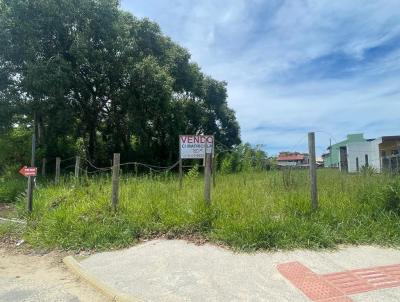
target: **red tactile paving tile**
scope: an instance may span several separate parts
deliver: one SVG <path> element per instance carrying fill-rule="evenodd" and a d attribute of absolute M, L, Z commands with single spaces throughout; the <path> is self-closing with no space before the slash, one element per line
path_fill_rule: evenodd
<path fill-rule="evenodd" d="M 323 279 L 317 276 L 313 277 L 310 277 L 300 280 L 295 281 L 291 280 L 292 283 L 299 289 L 309 298 L 313 301 L 317 301 L 324 300 L 331 298 L 342 297 L 343 293 L 331 285 Z"/>
<path fill-rule="evenodd" d="M 299 289 L 309 298 L 313 301 L 326 301 L 327 299 L 343 297 L 344 294 L 325 280 L 310 270 L 299 262 L 293 262 L 289 263 L 282 264 L 277 267 L 281 274 L 289 280 L 293 285 Z"/>
<path fill-rule="evenodd" d="M 334 286 L 346 294 L 353 294 L 368 291 L 374 288 L 364 280 L 357 277 L 349 272 L 344 272 L 342 273 L 338 273 L 323 275 L 322 277 Z"/>
<path fill-rule="evenodd" d="M 321 275 L 316 274 L 299 262 L 292 262 L 278 265 L 277 268 L 282 275 L 288 279 L 291 283 L 305 294 L 309 298 L 313 301 L 324 302 L 346 302 L 353 301 L 346 295 L 354 294 L 381 289 L 400 286 L 400 264 L 347 271 Z"/>
<path fill-rule="evenodd" d="M 318 276 L 317 275 L 305 266 L 302 264 L 298 262 L 288 262 L 290 263 L 286 263 L 278 265 L 277 267 L 280 273 L 288 279 L 291 280 L 298 279 L 302 279 L 306 277 L 314 276 Z"/>
<path fill-rule="evenodd" d="M 385 266 L 363 269 L 352 270 L 340 273 L 322 275 L 322 277 L 346 294 L 354 294 L 374 290 L 400 286 L 400 265 L 391 265 L 389 266 Z"/>

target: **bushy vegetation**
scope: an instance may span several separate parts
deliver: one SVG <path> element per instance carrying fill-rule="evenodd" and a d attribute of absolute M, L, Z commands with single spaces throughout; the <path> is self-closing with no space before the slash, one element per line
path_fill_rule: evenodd
<path fill-rule="evenodd" d="M 192 61 L 189 51 L 165 36 L 158 25 L 150 20 L 137 18 L 121 9 L 118 0 L 0 0 L 0 134 L 8 144 L 12 142 L 29 156 L 30 135 L 35 131 L 37 139 L 37 158 L 66 158 L 81 154 L 99 166 L 108 165 L 113 152 L 120 152 L 124 161 L 137 161 L 156 164 L 174 163 L 178 155 L 177 145 L 178 135 L 201 133 L 215 136 L 217 140 L 230 147 L 240 143 L 239 127 L 234 112 L 227 104 L 227 83 L 216 80 L 203 73 L 198 65 Z M 0 153 L 0 168 L 4 162 L 4 157 L 11 157 L 15 163 L 24 163 L 14 158 L 13 148 L 1 148 Z M 15 133 L 28 133 L 28 138 L 17 144 Z"/>
<path fill-rule="evenodd" d="M 397 213 L 395 214 L 400 214 L 400 181 L 399 179 L 395 179 L 386 185 L 385 186 L 382 191 L 382 199 L 384 203 L 385 208 L 390 211 Z"/>
<path fill-rule="evenodd" d="M 9 203 L 14 202 L 18 195 L 22 193 L 26 188 L 26 179 L 23 177 L 18 175 L 18 171 L 20 167 L 29 162 L 29 154 L 31 138 L 31 134 L 27 129 L 15 128 L 5 133 L 2 133 L 0 128 L 0 203 L 5 202 Z"/>
<path fill-rule="evenodd" d="M 23 193 L 26 188 L 26 184 L 27 182 L 23 179 L 9 179 L 0 177 L 0 203 L 4 202 L 5 203 L 10 203 L 15 201 L 19 195 L 23 194 Z"/>
<path fill-rule="evenodd" d="M 224 149 L 218 154 L 216 159 L 218 168 L 223 174 L 239 172 L 259 171 L 271 169 L 272 164 L 265 151 L 261 150 L 261 146 L 252 147 L 250 144 L 246 143 L 247 144 L 241 144 L 232 149 L 224 150 Z"/>
<path fill-rule="evenodd" d="M 92 179 L 82 179 L 79 183 L 66 179 L 59 186 L 51 185 L 44 186 L 35 191 L 34 212 L 29 215 L 23 212 L 21 203 L 21 215 L 27 215 L 28 227 L 24 235 L 26 240 L 34 246 L 49 248 L 77 249 L 103 249 L 132 245 L 140 238 L 165 235 L 169 237 L 200 236 L 212 241 L 243 250 L 334 247 L 338 244 L 361 244 L 400 245 L 400 218 L 397 210 L 398 200 L 398 191 L 391 191 L 394 178 L 384 175 L 351 175 L 329 170 L 318 170 L 319 200 L 320 207 L 316 212 L 310 209 L 308 178 L 308 171 L 292 171 L 290 184 L 284 184 L 281 171 L 259 172 L 255 171 L 217 175 L 216 187 L 213 191 L 211 207 L 207 207 L 203 200 L 203 179 L 193 170 L 185 180 L 181 191 L 176 176 L 163 174 L 152 178 L 122 176 L 120 202 L 117 213 L 113 212 L 110 205 L 111 185 L 110 176 L 103 176 Z"/>
<path fill-rule="evenodd" d="M 16 175 L 19 167 L 15 165 L 9 165 L 3 166 L 0 170 L 0 203 L 8 203 L 15 202 L 18 196 L 23 193 L 26 188 L 27 183 L 25 178 L 21 176 Z"/>

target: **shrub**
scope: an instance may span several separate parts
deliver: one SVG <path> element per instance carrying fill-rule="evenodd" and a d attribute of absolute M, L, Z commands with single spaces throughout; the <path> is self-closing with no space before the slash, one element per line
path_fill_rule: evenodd
<path fill-rule="evenodd" d="M 391 211 L 395 213 L 400 214 L 400 180 L 397 179 L 383 188 L 382 196 L 384 205 L 386 209 L 386 210 Z"/>
<path fill-rule="evenodd" d="M 374 168 L 370 166 L 362 166 L 360 170 L 361 173 L 366 176 L 371 176 L 375 174 L 377 174 L 377 170 Z"/>
<path fill-rule="evenodd" d="M 17 201 L 16 200 L 17 196 L 23 193 L 26 186 L 24 179 L 8 179 L 0 178 L 0 202 L 4 202 L 8 203 Z"/>

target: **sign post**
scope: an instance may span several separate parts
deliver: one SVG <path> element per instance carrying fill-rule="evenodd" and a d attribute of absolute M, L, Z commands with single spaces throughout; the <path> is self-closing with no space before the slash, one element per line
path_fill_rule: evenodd
<path fill-rule="evenodd" d="M 37 169 L 35 166 L 35 151 L 36 147 L 35 126 L 35 121 L 33 124 L 32 142 L 31 151 L 31 168 L 29 168 L 25 166 L 18 171 L 23 175 L 28 177 L 27 199 L 27 208 L 29 212 L 32 212 L 33 208 L 33 198 L 34 178 L 37 173 Z"/>
<path fill-rule="evenodd" d="M 182 178 L 183 174 L 182 169 L 182 163 L 183 159 L 203 159 L 204 171 L 205 182 L 204 193 L 205 200 L 208 205 L 211 201 L 211 189 L 212 169 L 212 165 L 214 154 L 214 135 L 179 135 L 179 159 L 180 189 L 182 186 Z"/>

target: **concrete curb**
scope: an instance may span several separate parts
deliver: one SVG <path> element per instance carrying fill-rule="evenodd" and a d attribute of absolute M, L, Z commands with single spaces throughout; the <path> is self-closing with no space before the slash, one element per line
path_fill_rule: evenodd
<path fill-rule="evenodd" d="M 75 274 L 80 278 L 84 280 L 104 294 L 105 296 L 109 297 L 112 301 L 119 302 L 141 302 L 141 300 L 130 296 L 115 289 L 110 287 L 87 272 L 73 256 L 68 256 L 63 259 L 63 261 L 67 268 Z"/>

